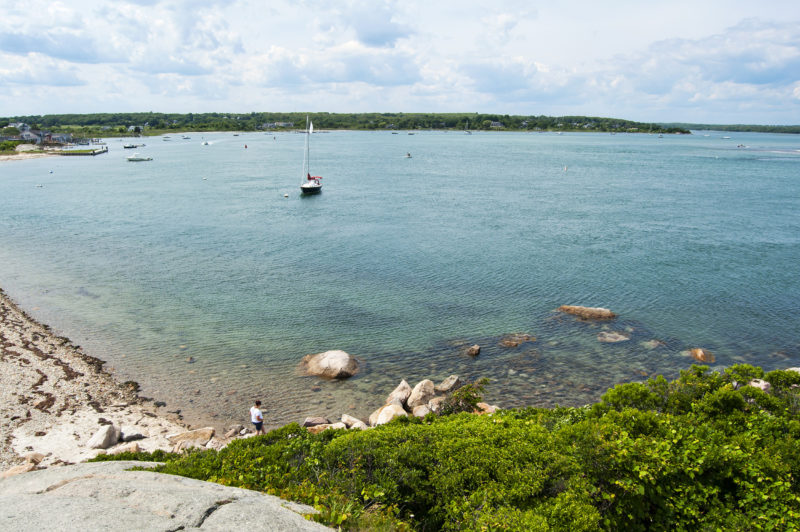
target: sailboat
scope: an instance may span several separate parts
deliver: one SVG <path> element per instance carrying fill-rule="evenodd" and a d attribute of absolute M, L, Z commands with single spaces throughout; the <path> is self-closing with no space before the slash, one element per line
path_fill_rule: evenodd
<path fill-rule="evenodd" d="M 310 123 L 307 116 L 307 121 L 303 167 L 304 180 L 300 186 L 302 194 L 307 195 L 320 193 L 322 188 L 321 176 L 311 176 L 310 171 L 309 142 L 310 136 L 313 132 L 313 123 Z"/>

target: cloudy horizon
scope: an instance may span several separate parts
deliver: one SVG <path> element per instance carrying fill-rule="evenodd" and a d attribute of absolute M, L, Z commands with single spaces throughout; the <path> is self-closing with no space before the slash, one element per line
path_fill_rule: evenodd
<path fill-rule="evenodd" d="M 738 1 L 643 3 L 628 0 L 614 3 L 501 1 L 485 6 L 475 1 L 351 0 L 342 2 L 294 1 L 210 0 L 201 4 L 184 0 L 78 0 L 69 3 L 33 0 L 1 6 L 0 36 L 0 116 L 109 112 L 386 112 L 469 112 L 522 115 L 580 115 L 614 117 L 647 122 L 681 122 L 727 124 L 800 124 L 800 4 L 782 0 L 760 4 Z"/>

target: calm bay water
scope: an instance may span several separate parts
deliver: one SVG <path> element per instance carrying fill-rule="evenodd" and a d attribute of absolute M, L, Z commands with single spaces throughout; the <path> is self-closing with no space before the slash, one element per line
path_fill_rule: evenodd
<path fill-rule="evenodd" d="M 800 366 L 800 136 L 704 133 L 686 136 L 578 134 L 329 132 L 312 137 L 312 172 L 325 177 L 321 196 L 300 198 L 303 134 L 190 134 L 190 140 L 149 138 L 139 152 L 154 157 L 152 162 L 128 163 L 120 139 L 108 139 L 110 153 L 96 157 L 50 158 L 0 163 L 0 285 L 27 310 L 112 366 L 121 380 L 139 380 L 145 393 L 191 415 L 205 414 L 219 425 L 243 418 L 254 395 L 264 399 L 270 424 L 298 420 L 308 414 L 369 414 L 402 378 L 439 380 L 450 374 L 490 377 L 489 397 L 502 406 L 580 404 L 595 400 L 608 386 L 660 373 L 671 377 L 691 363 L 684 350 L 698 346 L 712 350 L 720 367 L 744 361 L 770 369 Z M 342 348 L 362 359 L 362 373 L 346 382 L 324 382 L 297 374 L 296 364 L 304 354 Z M 552 311 L 562 303 L 611 307 L 621 318 L 608 324 L 584 323 Z M 498 345 L 504 334 L 529 333 L 537 340 L 510 349 Z M 596 340 L 602 330 L 626 332 L 631 340 L 609 345 Z M 484 350 L 475 360 L 459 354 L 461 346 L 478 342 Z"/>

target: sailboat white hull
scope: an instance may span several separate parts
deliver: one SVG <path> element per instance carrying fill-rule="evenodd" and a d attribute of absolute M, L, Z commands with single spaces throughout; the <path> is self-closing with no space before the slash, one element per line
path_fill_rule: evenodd
<path fill-rule="evenodd" d="M 317 194 L 321 192 L 322 188 L 322 183 L 317 183 L 313 182 L 304 183 L 300 186 L 302 194 Z"/>

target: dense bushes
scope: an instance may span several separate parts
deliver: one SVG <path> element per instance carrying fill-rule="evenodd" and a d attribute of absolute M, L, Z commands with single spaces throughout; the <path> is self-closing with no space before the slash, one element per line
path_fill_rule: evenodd
<path fill-rule="evenodd" d="M 660 377 L 645 382 L 618 385 L 592 407 L 512 410 L 486 416 L 467 414 L 399 420 L 367 431 L 326 431 L 314 436 L 294 423 L 263 436 L 236 441 L 219 452 L 208 451 L 169 456 L 160 471 L 250 488 L 313 504 L 321 511 L 320 521 L 353 529 L 486 530 L 797 530 L 800 522 L 800 423 L 797 418 L 799 373 L 779 371 L 764 374 L 760 369 L 740 364 L 720 374 L 696 365 L 672 382 Z M 746 384 L 751 378 L 763 378 L 772 384 L 769 394 Z"/>

